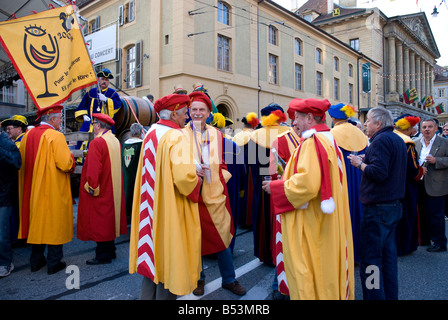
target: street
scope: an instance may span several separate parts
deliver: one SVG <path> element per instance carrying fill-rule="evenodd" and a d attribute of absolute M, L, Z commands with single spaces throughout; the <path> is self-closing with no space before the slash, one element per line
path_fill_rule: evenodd
<path fill-rule="evenodd" d="M 7 277 L 0 279 L 0 300 L 139 300 L 142 277 L 137 274 L 128 274 L 129 234 L 116 238 L 117 258 L 110 264 L 92 266 L 86 265 L 85 261 L 94 258 L 95 242 L 84 242 L 76 239 L 76 222 L 74 240 L 64 246 L 64 261 L 68 264 L 65 272 L 61 271 L 53 275 L 48 275 L 46 267 L 36 272 L 31 273 L 29 262 L 30 246 L 23 247 L 14 249 L 13 263 L 16 269 Z M 197 297 L 191 294 L 186 296 L 178 297 L 178 300 L 272 300 L 272 284 L 274 272 L 274 268 L 259 262 L 253 255 L 252 231 L 238 228 L 233 255 L 237 279 L 247 289 L 247 294 L 241 298 L 222 288 L 216 259 L 204 258 L 204 268 L 206 276 L 205 296 Z M 399 276 L 399 300 L 448 300 L 448 252 L 430 253 L 426 251 L 426 247 L 420 247 L 417 251 L 409 255 L 398 258 Z M 362 294 L 357 265 L 355 271 L 355 300 L 362 300 Z M 76 214 L 76 204 L 74 208 Z"/>

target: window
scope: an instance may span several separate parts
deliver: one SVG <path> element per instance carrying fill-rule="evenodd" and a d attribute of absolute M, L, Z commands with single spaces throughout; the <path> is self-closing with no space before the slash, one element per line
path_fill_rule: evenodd
<path fill-rule="evenodd" d="M 226 37 L 219 35 L 218 36 L 218 46 L 217 55 L 218 59 L 217 64 L 218 69 L 226 71 L 230 71 L 230 39 Z"/>
<path fill-rule="evenodd" d="M 445 90 L 443 89 L 439 89 L 439 98 L 441 98 L 445 96 Z"/>
<path fill-rule="evenodd" d="M 349 77 L 353 77 L 353 66 L 354 65 L 350 64 L 348 66 L 348 71 Z"/>
<path fill-rule="evenodd" d="M 87 33 L 90 33 L 98 31 L 100 28 L 100 16 L 97 16 L 96 18 L 88 22 L 88 28 Z"/>
<path fill-rule="evenodd" d="M 269 40 L 268 38 L 269 43 L 273 45 L 277 45 L 277 35 L 278 31 L 273 25 L 269 26 Z"/>
<path fill-rule="evenodd" d="M 118 22 L 120 26 L 131 22 L 135 20 L 135 2 L 136 1 L 132 0 L 130 1 L 124 5 L 118 7 Z"/>
<path fill-rule="evenodd" d="M 322 50 L 317 48 L 316 51 L 316 63 L 322 64 Z"/>
<path fill-rule="evenodd" d="M 295 66 L 295 90 L 302 90 L 302 65 L 296 63 Z"/>
<path fill-rule="evenodd" d="M 339 59 L 336 57 L 334 57 L 334 71 L 339 71 Z"/>
<path fill-rule="evenodd" d="M 135 77 L 136 65 L 136 46 L 134 45 L 130 47 L 129 47 L 126 52 L 126 66 L 127 84 L 127 88 L 134 88 L 135 86 L 136 81 Z"/>
<path fill-rule="evenodd" d="M 335 100 L 339 100 L 340 99 L 339 96 L 339 79 L 335 78 L 334 79 L 334 98 Z"/>
<path fill-rule="evenodd" d="M 278 57 L 274 55 L 270 54 L 269 55 L 269 82 L 273 84 L 277 84 L 278 83 L 277 80 L 278 61 Z"/>
<path fill-rule="evenodd" d="M 295 38 L 295 54 L 298 55 L 302 55 L 302 42 L 299 38 Z"/>
<path fill-rule="evenodd" d="M 316 75 L 316 94 L 320 96 L 322 96 L 322 84 L 323 74 L 321 72 L 317 72 Z"/>
<path fill-rule="evenodd" d="M 359 51 L 359 39 L 357 38 L 355 39 L 351 39 L 350 42 L 350 47 L 358 51 Z"/>
<path fill-rule="evenodd" d="M 230 25 L 230 10 L 229 6 L 224 3 L 220 1 L 218 2 L 217 13 L 218 17 L 217 18 L 218 22 L 220 22 L 226 25 Z"/>
<path fill-rule="evenodd" d="M 349 84 L 349 104 L 353 104 L 353 84 Z"/>

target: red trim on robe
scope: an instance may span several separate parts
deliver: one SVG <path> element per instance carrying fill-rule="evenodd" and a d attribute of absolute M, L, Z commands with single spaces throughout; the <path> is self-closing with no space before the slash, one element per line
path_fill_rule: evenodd
<path fill-rule="evenodd" d="M 284 187 L 285 181 L 281 180 L 275 180 L 270 183 L 271 193 L 276 195 L 275 197 L 275 201 L 271 201 L 274 206 L 274 210 L 275 214 L 279 214 L 295 210 L 294 206 L 291 204 L 286 196 Z"/>
<path fill-rule="evenodd" d="M 41 125 L 34 128 L 28 132 L 26 141 L 25 158 L 25 170 L 23 186 L 22 210 L 21 214 L 22 224 L 21 230 L 22 240 L 28 237 L 30 217 L 30 198 L 32 185 L 33 173 L 35 161 L 40 144 L 41 138 L 45 131 L 53 128 L 48 125 Z"/>

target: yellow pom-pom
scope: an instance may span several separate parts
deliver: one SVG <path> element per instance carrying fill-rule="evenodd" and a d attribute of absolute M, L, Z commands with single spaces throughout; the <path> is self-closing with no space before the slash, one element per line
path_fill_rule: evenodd
<path fill-rule="evenodd" d="M 345 106 L 341 108 L 341 111 L 345 113 L 345 115 L 349 118 L 354 116 L 355 115 L 355 111 L 353 107 L 348 105 L 345 105 Z"/>
<path fill-rule="evenodd" d="M 212 126 L 214 126 L 218 128 L 223 128 L 225 127 L 226 121 L 225 117 L 220 113 L 215 113 L 213 116 Z"/>

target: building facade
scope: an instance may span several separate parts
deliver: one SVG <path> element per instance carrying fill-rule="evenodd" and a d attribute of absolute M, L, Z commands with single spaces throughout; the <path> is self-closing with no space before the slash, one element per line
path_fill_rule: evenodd
<path fill-rule="evenodd" d="M 423 117 L 436 115 L 435 103 L 428 107 L 424 104 L 424 98 L 433 96 L 433 80 L 435 60 L 441 57 L 439 52 L 425 13 L 421 12 L 407 15 L 392 17 L 387 17 L 377 8 L 355 8 L 356 1 L 341 1 L 345 6 L 334 5 L 332 0 L 313 0 L 306 3 L 295 12 L 306 19 L 310 20 L 317 26 L 370 57 L 381 64 L 377 77 L 377 98 L 378 104 L 390 109 L 394 116 L 398 116 L 404 113 L 409 113 Z M 407 102 L 406 98 L 410 91 L 415 88 L 418 98 L 412 102 Z"/>
<path fill-rule="evenodd" d="M 141 97 L 151 93 L 156 99 L 173 92 L 178 85 L 190 92 L 197 83 L 202 83 L 207 89 L 219 111 L 233 120 L 235 129 L 242 127 L 240 120 L 249 112 L 258 112 L 273 101 L 287 109 L 292 98 L 327 98 L 333 104 L 342 102 L 362 109 L 377 103 L 377 86 L 373 85 L 369 100 L 360 94 L 360 66 L 368 62 L 372 69 L 372 84 L 376 83 L 380 64 L 309 22 L 271 1 L 229 0 L 225 1 L 211 0 L 162 1 L 124 0 L 86 0 L 77 2 L 82 16 L 86 21 L 86 32 L 115 23 L 119 25 L 117 38 L 120 53 L 115 61 L 104 63 L 96 68 L 108 67 L 115 75 L 115 85 L 121 89 L 120 93 Z"/>

